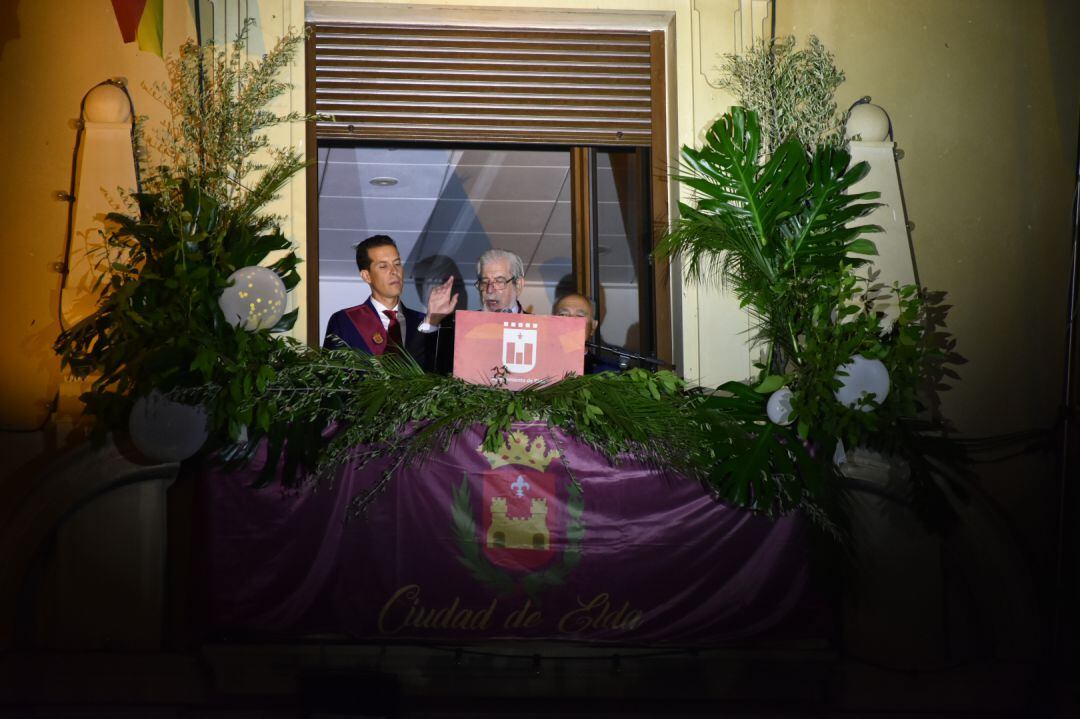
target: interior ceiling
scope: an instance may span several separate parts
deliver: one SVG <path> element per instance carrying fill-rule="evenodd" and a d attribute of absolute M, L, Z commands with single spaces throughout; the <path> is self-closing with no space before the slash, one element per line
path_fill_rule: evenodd
<path fill-rule="evenodd" d="M 475 259 L 492 246 L 513 251 L 525 260 L 528 281 L 554 284 L 571 272 L 570 177 L 569 150 L 502 150 L 484 149 L 319 147 L 319 265 L 321 279 L 356 279 L 354 248 L 359 241 L 373 234 L 388 234 L 396 240 L 410 279 L 419 261 L 435 255 L 450 257 L 467 283 L 476 280 Z M 598 212 L 601 282 L 606 283 L 635 283 L 635 275 L 608 154 L 599 152 L 597 174 Z M 385 187 L 370 182 L 377 178 L 393 178 L 397 183 Z"/>

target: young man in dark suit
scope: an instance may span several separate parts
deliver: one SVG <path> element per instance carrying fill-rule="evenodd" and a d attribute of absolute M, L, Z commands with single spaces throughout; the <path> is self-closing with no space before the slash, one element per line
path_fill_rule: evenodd
<path fill-rule="evenodd" d="M 328 322 L 324 346 L 329 349 L 351 347 L 370 354 L 381 355 L 387 352 L 407 352 L 427 371 L 433 370 L 434 344 L 440 321 L 456 307 L 458 295 L 452 292 L 453 278 L 433 288 L 429 298 L 426 314 L 405 307 L 400 300 L 403 284 L 404 272 L 399 253 L 393 239 L 385 235 L 376 235 L 366 239 L 356 246 L 356 260 L 361 279 L 371 286 L 371 296 L 364 304 L 336 311 Z"/>

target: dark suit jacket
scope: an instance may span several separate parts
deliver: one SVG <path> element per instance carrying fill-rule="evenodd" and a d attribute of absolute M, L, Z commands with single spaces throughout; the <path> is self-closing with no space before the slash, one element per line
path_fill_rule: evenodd
<path fill-rule="evenodd" d="M 369 354 L 382 355 L 387 349 L 387 334 L 377 311 L 369 298 L 364 304 L 336 311 L 329 319 L 323 347 L 329 349 L 350 347 Z M 425 314 L 408 308 L 401 304 L 400 309 L 405 318 L 405 332 L 403 339 L 406 350 L 425 371 L 433 371 L 434 349 L 437 333 L 421 333 L 418 328 L 425 318 Z"/>
<path fill-rule="evenodd" d="M 440 374 L 448 375 L 452 374 L 455 348 L 456 324 L 456 313 L 451 313 L 441 323 L 434 342 L 435 346 L 432 352 L 433 362 L 433 371 Z"/>

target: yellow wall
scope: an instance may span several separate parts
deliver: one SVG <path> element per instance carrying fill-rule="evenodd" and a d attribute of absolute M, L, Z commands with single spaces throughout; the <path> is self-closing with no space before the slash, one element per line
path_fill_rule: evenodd
<path fill-rule="evenodd" d="M 4 300 L 0 305 L 0 426 L 5 428 L 34 426 L 44 418 L 47 404 L 60 386 L 59 364 L 50 347 L 58 332 L 57 308 L 60 277 L 50 266 L 62 259 L 67 223 L 67 204 L 55 199 L 54 192 L 69 189 L 72 157 L 81 98 L 90 88 L 108 77 L 127 76 L 137 112 L 159 120 L 161 109 L 142 87 L 165 78 L 162 58 L 138 50 L 136 43 L 124 45 L 110 0 L 4 0 L 0 18 L 0 115 L 3 178 L 0 182 L 0 238 L 4 261 L 2 271 Z M 187 0 L 165 0 L 165 49 L 172 52 L 195 30 Z"/>
<path fill-rule="evenodd" d="M 1062 387 L 1071 208 L 1076 152 L 1080 66 L 1073 35 L 1080 24 L 1080 10 L 1073 0 L 949 0 L 870 1 L 866 0 L 778 0 L 777 35 L 819 36 L 848 76 L 838 93 L 842 107 L 867 94 L 891 114 L 897 145 L 906 153 L 899 166 L 921 282 L 932 289 L 948 291 L 951 330 L 959 340 L 958 351 L 970 361 L 959 369 L 963 379 L 943 397 L 945 412 L 967 433 L 988 434 L 1053 424 Z"/>

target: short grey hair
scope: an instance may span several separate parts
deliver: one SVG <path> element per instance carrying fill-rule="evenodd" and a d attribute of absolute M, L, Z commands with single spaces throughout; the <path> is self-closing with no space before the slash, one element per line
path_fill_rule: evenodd
<path fill-rule="evenodd" d="M 572 297 L 577 297 L 586 301 L 590 307 L 593 319 L 597 319 L 597 309 L 596 302 L 591 298 L 579 292 L 573 291 L 575 292 L 568 292 L 557 297 L 552 306 L 553 312 L 563 300 Z"/>
<path fill-rule="evenodd" d="M 482 276 L 483 268 L 486 264 L 495 261 L 504 261 L 508 264 L 512 278 L 523 278 L 525 273 L 524 265 L 520 256 L 510 251 L 492 248 L 480 255 L 476 265 L 478 279 Z"/>

